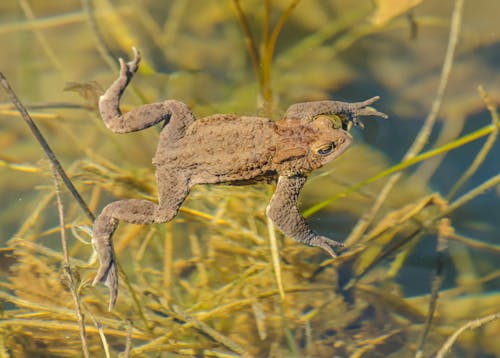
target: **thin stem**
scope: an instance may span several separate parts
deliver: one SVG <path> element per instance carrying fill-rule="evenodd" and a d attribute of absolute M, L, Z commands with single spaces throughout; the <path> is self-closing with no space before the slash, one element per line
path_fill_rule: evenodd
<path fill-rule="evenodd" d="M 43 150 L 68 189 L 82 209 L 89 219 L 93 222 L 95 218 L 94 214 L 92 213 L 83 199 L 67 175 L 54 153 L 45 139 L 29 114 L 26 109 L 20 101 L 7 80 L 4 75 L 0 71 L 0 83 L 15 106 L 29 127 L 33 134 L 40 144 Z"/>
<path fill-rule="evenodd" d="M 471 190 L 451 203 L 445 211 L 439 215 L 440 218 L 446 216 L 457 209 L 476 197 L 482 194 L 487 190 L 500 184 L 500 173 L 489 179 L 480 185 Z"/>
<path fill-rule="evenodd" d="M 463 174 L 460 178 L 455 184 L 450 191 L 447 197 L 449 199 L 453 198 L 459 190 L 477 170 L 484 160 L 492 148 L 498 136 L 499 129 L 497 125 L 500 123 L 499 114 L 498 116 L 497 108 L 494 102 L 485 90 L 480 86 L 478 89 L 481 95 L 492 118 L 493 130 L 467 170 Z"/>
<path fill-rule="evenodd" d="M 265 4 L 263 25 L 262 26 L 262 42 L 260 47 L 261 53 L 260 64 L 259 68 L 261 72 L 262 80 L 260 92 L 263 103 L 263 115 L 270 117 L 272 114 L 272 101 L 271 78 L 271 66 L 272 58 L 268 58 L 273 55 L 268 52 L 270 37 L 270 21 L 272 5 L 272 0 L 266 0 Z"/>
<path fill-rule="evenodd" d="M 446 341 L 436 354 L 436 358 L 442 358 L 445 356 L 446 352 L 450 350 L 452 346 L 460 334 L 462 334 L 465 330 L 470 329 L 475 329 L 480 327 L 496 319 L 500 319 L 500 312 L 473 320 L 468 322 L 455 331 Z"/>
<path fill-rule="evenodd" d="M 81 0 L 82 8 L 89 25 L 91 29 L 91 33 L 94 35 L 96 42 L 97 49 L 99 53 L 109 67 L 114 71 L 118 70 L 118 66 L 111 53 L 106 45 L 103 37 L 98 25 L 95 14 L 94 8 L 92 4 L 92 0 Z"/>
<path fill-rule="evenodd" d="M 64 271 L 68 281 L 68 285 L 74 302 L 79 328 L 83 354 L 85 358 L 89 358 L 90 357 L 86 333 L 84 316 L 82 313 L 74 277 L 72 273 L 69 258 L 67 240 L 65 227 L 64 212 L 60 191 L 58 176 L 55 165 L 52 164 L 52 172 L 54 183 L 57 203 L 60 231 L 64 261 Z"/>
<path fill-rule="evenodd" d="M 266 40 L 264 43 L 264 54 L 261 65 L 262 77 L 263 81 L 261 91 L 265 103 L 266 115 L 270 115 L 272 113 L 273 101 L 273 95 L 271 87 L 271 75 L 275 48 L 280 32 L 293 11 L 300 1 L 301 0 L 293 0 L 289 6 L 279 19 L 276 25 L 275 25 L 269 38 L 267 33 L 266 36 Z"/>
<path fill-rule="evenodd" d="M 297 5 L 299 4 L 300 0 L 293 0 L 291 4 L 281 16 L 274 28 L 271 34 L 267 50 L 270 54 L 269 58 L 272 59 L 277 41 L 280 33 L 284 25 Z"/>
<path fill-rule="evenodd" d="M 451 240 L 453 240 L 474 249 L 478 250 L 482 250 L 497 254 L 500 254 L 500 245 L 496 245 L 487 243 L 480 241 L 455 233 L 450 233 L 449 238 Z"/>
<path fill-rule="evenodd" d="M 250 56 L 254 70 L 260 85 L 262 87 L 263 80 L 262 75 L 260 68 L 260 62 L 261 64 L 259 53 L 254 39 L 251 33 L 249 24 L 245 16 L 240 4 L 239 0 L 233 0 L 233 4 L 235 5 L 236 11 L 237 16 L 241 26 L 244 33 L 246 46 Z"/>
<path fill-rule="evenodd" d="M 427 316 L 421 336 L 420 336 L 418 348 L 415 357 L 418 358 L 423 357 L 423 348 L 427 337 L 431 327 L 432 321 L 433 320 L 439 295 L 439 291 L 442 285 L 444 278 L 444 272 L 445 260 L 448 246 L 447 241 L 447 233 L 450 231 L 444 228 L 449 227 L 450 223 L 449 219 L 443 219 L 440 226 L 444 229 L 439 231 L 437 241 L 437 249 L 436 267 L 431 285 L 431 294 Z"/>
<path fill-rule="evenodd" d="M 270 246 L 272 262 L 273 267 L 275 274 L 276 282 L 280 296 L 281 300 L 284 301 L 285 299 L 285 292 L 283 284 L 282 271 L 280 263 L 280 255 L 277 240 L 274 229 L 274 226 L 271 219 L 267 218 L 267 225 L 269 237 Z"/>
<path fill-rule="evenodd" d="M 132 336 L 133 324 L 131 320 L 128 320 L 127 325 L 127 333 L 126 340 L 125 349 L 123 354 L 124 358 L 129 358 L 132 347 Z"/>

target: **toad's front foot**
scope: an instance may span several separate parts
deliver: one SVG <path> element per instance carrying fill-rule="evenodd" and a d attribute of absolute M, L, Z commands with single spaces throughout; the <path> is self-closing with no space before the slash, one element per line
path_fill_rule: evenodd
<path fill-rule="evenodd" d="M 342 118 L 344 123 L 345 129 L 349 129 L 351 123 L 362 128 L 364 127 L 363 123 L 359 119 L 359 117 L 366 116 L 377 116 L 386 119 L 389 117 L 384 113 L 378 111 L 372 107 L 369 106 L 381 98 L 378 95 L 367 100 L 361 102 L 349 103 L 343 112 L 344 118 Z"/>
<path fill-rule="evenodd" d="M 308 243 L 309 245 L 319 247 L 323 249 L 329 253 L 332 257 L 332 258 L 336 258 L 337 256 L 333 248 L 336 247 L 344 247 L 344 244 L 323 236 L 318 235 L 310 240 Z"/>

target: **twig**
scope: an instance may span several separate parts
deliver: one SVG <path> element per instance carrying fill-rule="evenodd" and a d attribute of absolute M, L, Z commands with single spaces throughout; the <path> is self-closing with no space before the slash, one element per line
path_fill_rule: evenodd
<path fill-rule="evenodd" d="M 483 194 L 487 190 L 499 184 L 500 182 L 500 173 L 489 179 L 480 185 L 471 190 L 451 203 L 445 211 L 439 215 L 439 218 L 446 216 L 458 208 L 479 195 Z"/>
<path fill-rule="evenodd" d="M 131 335 L 132 337 L 133 324 L 131 320 L 129 320 L 128 323 L 128 327 L 127 332 L 125 349 L 123 354 L 124 358 L 129 358 L 132 346 L 132 342 Z"/>
<path fill-rule="evenodd" d="M 449 219 L 443 219 L 442 218 L 437 240 L 437 250 L 436 268 L 431 286 L 431 295 L 429 303 L 429 306 L 423 330 L 419 340 L 419 343 L 415 358 L 419 358 L 423 357 L 423 348 L 431 326 L 435 311 L 439 293 L 444 277 L 443 271 L 445 262 L 445 258 L 447 247 L 447 237 L 450 230 L 448 230 L 450 223 Z"/>
<path fill-rule="evenodd" d="M 99 322 L 95 321 L 102 343 L 104 350 L 105 356 L 106 358 L 110 358 L 111 357 L 109 348 L 109 344 L 108 342 L 102 326 Z"/>
<path fill-rule="evenodd" d="M 286 11 L 282 14 L 274 28 L 272 32 L 269 40 L 269 44 L 267 50 L 269 53 L 269 59 L 272 60 L 272 59 L 277 41 L 279 35 L 285 23 L 295 8 L 299 4 L 300 0 L 293 0 L 291 4 L 287 7 Z"/>
<path fill-rule="evenodd" d="M 454 6 L 452 17 L 448 44 L 443 65 L 436 97 L 433 102 L 431 110 L 426 119 L 423 126 L 412 145 L 404 156 L 403 162 L 413 158 L 420 152 L 427 142 L 439 112 L 453 64 L 454 55 L 459 36 L 461 26 L 464 0 L 456 0 Z M 390 178 L 383 188 L 369 212 L 362 216 L 351 232 L 345 243 L 348 246 L 355 244 L 367 229 L 382 206 L 394 186 L 401 177 L 402 173 L 397 173 Z"/>
<path fill-rule="evenodd" d="M 60 193 L 60 189 L 59 182 L 55 165 L 52 165 L 52 172 L 54 183 L 57 202 L 59 221 L 61 239 L 64 258 L 64 269 L 68 282 L 68 286 L 72 295 L 75 307 L 75 310 L 79 327 L 83 353 L 86 358 L 90 358 L 86 333 L 84 316 L 82 313 L 74 277 L 72 273 L 69 258 L 64 216 L 64 211 Z"/>
<path fill-rule="evenodd" d="M 262 74 L 260 68 L 260 64 L 261 62 L 259 54 L 254 38 L 251 33 L 247 18 L 245 16 L 240 4 L 239 0 L 233 0 L 233 3 L 236 9 L 236 13 L 241 26 L 245 37 L 245 41 L 252 63 L 255 73 L 262 88 L 263 81 Z"/>
<path fill-rule="evenodd" d="M 463 174 L 459 179 L 454 185 L 447 196 L 448 200 L 454 197 L 458 191 L 476 171 L 485 159 L 487 155 L 492 148 L 498 136 L 499 129 L 497 125 L 500 121 L 496 106 L 491 98 L 481 85 L 478 89 L 480 93 L 492 118 L 493 130 L 467 170 Z"/>
<path fill-rule="evenodd" d="M 109 67 L 115 72 L 118 68 L 117 62 L 114 59 L 106 45 L 98 26 L 93 5 L 92 4 L 92 0 L 81 0 L 82 8 L 89 25 L 96 41 L 96 46 L 99 53 Z"/>
<path fill-rule="evenodd" d="M 279 35 L 283 27 L 293 11 L 301 0 L 293 0 L 282 15 L 280 17 L 277 23 L 274 27 L 269 37 L 269 32 L 268 24 L 264 30 L 266 33 L 263 43 L 264 51 L 264 55 L 261 59 L 261 62 L 259 68 L 261 72 L 262 80 L 262 84 L 261 93 L 264 100 L 264 104 L 265 114 L 269 116 L 272 114 L 273 103 L 273 95 L 271 87 L 271 76 L 274 53 Z M 268 3 L 266 19 L 269 19 L 270 4 Z"/>
<path fill-rule="evenodd" d="M 285 298 L 285 293 L 283 285 L 281 265 L 280 264 L 280 256 L 276 237 L 273 223 L 272 223 L 271 219 L 267 218 L 267 225 L 271 252 L 272 262 L 274 270 L 276 281 L 282 302 Z"/>
<path fill-rule="evenodd" d="M 95 218 L 94 214 L 92 213 L 83 199 L 67 175 L 54 153 L 27 111 L 26 109 L 20 101 L 2 72 L 0 72 L 0 83 L 15 106 L 31 130 L 33 134 L 40 144 L 45 153 L 68 189 L 82 209 L 89 219 L 93 222 Z"/>
<path fill-rule="evenodd" d="M 470 238 L 466 237 L 466 236 L 455 233 L 452 233 L 449 237 L 450 239 L 463 244 L 471 248 L 479 250 L 483 250 L 488 251 L 492 253 L 500 254 L 500 245 L 496 245 L 487 243 Z"/>
<path fill-rule="evenodd" d="M 164 248 L 163 261 L 164 259 L 163 268 L 163 290 L 164 298 L 168 303 L 171 299 L 172 291 L 172 285 L 173 269 L 174 263 L 173 254 L 174 250 L 173 245 L 172 224 L 166 223 L 166 231 L 164 241 Z"/>
<path fill-rule="evenodd" d="M 474 320 L 468 322 L 462 326 L 451 335 L 446 341 L 436 354 L 436 358 L 443 358 L 447 351 L 449 351 L 456 340 L 461 333 L 468 329 L 475 329 L 480 327 L 496 319 L 500 319 L 500 312 L 498 312 L 493 314 Z"/>

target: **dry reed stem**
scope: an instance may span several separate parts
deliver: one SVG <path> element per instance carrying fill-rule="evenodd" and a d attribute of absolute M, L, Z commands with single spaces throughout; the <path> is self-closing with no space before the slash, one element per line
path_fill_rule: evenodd
<path fill-rule="evenodd" d="M 493 253 L 500 254 L 500 245 L 495 245 L 475 240 L 459 234 L 455 233 L 451 233 L 449 237 L 450 239 L 463 244 L 471 248 L 488 251 Z"/>
<path fill-rule="evenodd" d="M 277 239 L 275 232 L 274 225 L 271 220 L 272 219 L 267 218 L 267 224 L 269 239 L 271 256 L 272 260 L 272 264 L 274 271 L 277 285 L 280 295 L 282 302 L 285 298 L 285 293 L 283 283 L 281 265 L 280 260 L 280 256 Z"/>
<path fill-rule="evenodd" d="M 270 21 L 271 1 L 265 1 L 264 19 L 262 29 L 262 40 L 259 48 L 254 37 L 251 32 L 248 20 L 242 8 L 239 0 L 232 0 L 233 4 L 235 8 L 237 17 L 243 32 L 247 49 L 252 62 L 253 68 L 259 84 L 260 94 L 263 104 L 263 111 L 266 116 L 272 116 L 273 108 L 273 93 L 271 85 L 271 78 L 274 53 L 277 41 L 283 27 L 293 11 L 301 1 L 299 0 L 292 0 L 286 9 L 281 15 L 272 30 L 269 25 Z"/>
<path fill-rule="evenodd" d="M 163 293 L 165 301 L 168 302 L 171 300 L 172 290 L 173 266 L 174 262 L 173 257 L 173 253 L 174 247 L 173 242 L 172 225 L 168 223 L 166 225 L 166 231 L 164 240 L 163 271 L 162 275 L 163 277 Z"/>
<path fill-rule="evenodd" d="M 130 356 L 130 352 L 132 348 L 132 336 L 133 322 L 130 320 L 128 320 L 127 329 L 127 333 L 126 340 L 125 349 L 123 354 L 124 358 L 129 358 Z"/>
<path fill-rule="evenodd" d="M 500 312 L 473 320 L 469 321 L 454 332 L 445 342 L 441 347 L 437 353 L 435 358 L 443 358 L 448 351 L 449 351 L 460 334 L 462 334 L 465 330 L 470 329 L 475 329 L 480 327 L 492 321 L 500 318 Z"/>
<path fill-rule="evenodd" d="M 478 169 L 485 159 L 487 155 L 491 150 L 498 136 L 499 129 L 498 125 L 500 121 L 498 114 L 496 105 L 489 95 L 482 86 L 478 86 L 478 90 L 491 116 L 493 129 L 491 133 L 476 156 L 471 164 L 454 185 L 447 196 L 449 200 L 455 196 L 460 189 Z"/>
<path fill-rule="evenodd" d="M 92 0 L 81 0 L 82 10 L 86 20 L 91 30 L 91 32 L 94 36 L 96 47 L 99 53 L 105 62 L 112 71 L 118 71 L 118 63 L 113 57 L 111 53 L 106 45 L 101 32 L 100 31 L 97 22 L 94 8 L 92 4 Z"/>
<path fill-rule="evenodd" d="M 451 203 L 449 205 L 447 209 L 432 220 L 436 220 L 442 217 L 446 216 L 460 207 L 464 205 L 471 200 L 482 194 L 487 190 L 494 187 L 500 183 L 500 173 L 487 180 L 478 186 L 472 189 Z"/>
<path fill-rule="evenodd" d="M 108 342 L 102 326 L 99 322 L 95 321 L 95 323 L 97 327 L 104 351 L 105 355 L 106 358 L 110 358 L 111 357 L 110 353 L 109 344 Z M 127 334 L 128 336 L 128 331 Z"/>
<path fill-rule="evenodd" d="M 245 43 L 246 47 L 251 59 L 254 71 L 260 86 L 263 87 L 263 81 L 262 74 L 260 68 L 261 61 L 257 45 L 253 36 L 251 32 L 249 23 L 242 8 L 239 0 L 232 0 L 235 8 L 237 17 L 242 29 L 244 35 Z"/>
<path fill-rule="evenodd" d="M 424 356 L 423 348 L 430 330 L 436 307 L 440 289 L 444 279 L 445 256 L 447 251 L 448 246 L 447 241 L 449 233 L 452 232 L 451 227 L 450 219 L 445 218 L 440 220 L 436 249 L 437 254 L 435 270 L 431 284 L 431 293 L 428 310 L 422 333 L 421 333 L 417 350 L 414 358 L 420 358 Z"/>

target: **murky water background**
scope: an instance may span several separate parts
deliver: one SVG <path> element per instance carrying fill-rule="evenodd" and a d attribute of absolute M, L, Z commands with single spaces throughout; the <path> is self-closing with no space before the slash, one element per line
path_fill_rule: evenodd
<path fill-rule="evenodd" d="M 337 161 L 311 176 L 301 197 L 304 211 L 399 163 L 417 135 L 435 100 L 450 30 L 454 1 L 425 1 L 400 17 L 389 12 L 406 1 L 273 1 L 239 1 L 260 56 L 266 43 L 266 21 L 272 30 L 291 4 L 296 4 L 277 39 L 269 80 L 258 82 L 234 1 L 102 1 L 87 9 L 79 2 L 9 0 L 0 3 L 0 68 L 33 117 L 94 213 L 114 199 L 128 197 L 156 198 L 151 162 L 160 129 L 118 136 L 106 130 L 95 110 L 95 99 L 117 74 L 117 57 L 130 58 L 132 45 L 140 49 L 145 60 L 122 101 L 124 109 L 173 97 L 188 104 L 199 118 L 213 113 L 270 114 L 277 118 L 293 103 L 310 100 L 333 99 L 354 102 L 380 94 L 376 107 L 390 116 L 390 120 L 364 119 L 365 129 L 353 128 L 354 146 Z M 306 248 L 278 235 L 286 298 L 280 298 L 271 257 L 265 211 L 272 187 L 201 187 L 193 192 L 180 215 L 171 224 L 143 227 L 122 224 L 114 239 L 120 261 L 136 291 L 136 302 L 123 280 L 117 308 L 113 313 L 106 312 L 106 289 L 89 287 L 97 265 L 89 262 L 92 251 L 85 228 L 91 224 L 64 188 L 63 197 L 70 253 L 77 270 L 91 353 L 102 357 L 103 348 L 92 318 L 107 327 L 112 354 L 125 350 L 128 318 L 134 323 L 131 339 L 134 354 L 221 355 L 226 352 L 264 356 L 414 357 L 428 310 L 432 278 L 442 258 L 443 279 L 432 329 L 424 345 L 424 356 L 434 356 L 450 335 L 468 321 L 499 313 L 499 182 L 448 215 L 455 234 L 442 235 L 447 244 L 442 256 L 437 251 L 437 221 L 420 234 L 421 224 L 441 210 L 447 194 L 477 156 L 488 136 L 483 137 L 406 169 L 363 238 L 349 245 L 344 258 L 332 266 L 320 249 Z M 73 356 L 82 352 L 72 300 L 60 277 L 61 247 L 51 167 L 28 128 L 0 90 L 0 177 L 1 217 L 0 356 Z M 467 1 L 451 73 L 436 124 L 424 151 L 440 147 L 490 125 L 493 119 L 477 87 L 481 84 L 493 103 L 500 103 L 500 31 L 497 24 L 500 2 L 493 0 Z M 388 177 L 384 177 L 334 201 L 307 219 L 317 231 L 342 241 L 349 236 L 359 218 L 370 210 Z M 459 357 L 499 357 L 500 319 L 461 335 L 448 356 Z M 454 200 L 499 174 L 500 144 L 496 141 L 478 169 L 457 193 Z M 64 90 L 71 81 L 77 90 L 90 83 L 84 95 Z M 441 196 L 422 204 L 432 192 Z M 209 327 L 225 337 L 211 337 Z M 88 16 L 94 12 L 98 32 Z M 385 231 L 375 236 L 377 224 Z M 181 307 L 182 315 L 169 305 Z"/>

